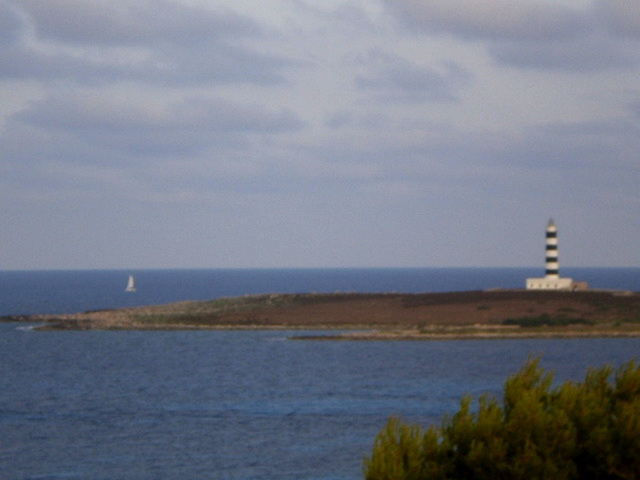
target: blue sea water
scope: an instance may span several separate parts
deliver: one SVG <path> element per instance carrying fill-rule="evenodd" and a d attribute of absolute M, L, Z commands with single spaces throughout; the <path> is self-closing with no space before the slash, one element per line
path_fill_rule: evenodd
<path fill-rule="evenodd" d="M 557 380 L 582 379 L 588 366 L 610 363 L 616 366 L 640 354 L 640 339 L 508 340 L 407 342 L 322 342 L 292 341 L 286 331 L 219 332 L 215 331 L 169 332 L 36 332 L 16 323 L 0 324 L 0 478 L 44 480 L 65 479 L 286 479 L 342 480 L 362 478 L 362 459 L 370 451 L 376 434 L 392 414 L 423 424 L 439 423 L 444 414 L 456 412 L 461 395 L 499 394 L 506 376 L 515 372 L 530 355 L 542 355 L 542 365 L 555 371 Z M 377 270 L 134 271 L 140 289 L 134 294 L 124 294 L 128 272 L 0 272 L 2 314 L 76 311 L 123 306 L 132 303 L 164 303 L 178 300 L 281 291 L 430 291 L 522 286 L 524 276 L 540 274 L 534 269 L 385 269 Z M 638 269 L 567 269 L 562 273 L 603 288 L 638 290 Z"/>

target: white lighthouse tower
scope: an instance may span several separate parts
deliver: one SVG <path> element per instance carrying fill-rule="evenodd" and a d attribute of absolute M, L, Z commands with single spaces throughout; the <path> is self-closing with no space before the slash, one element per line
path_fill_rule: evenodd
<path fill-rule="evenodd" d="M 546 233 L 546 243 L 545 250 L 546 254 L 545 263 L 545 276 L 542 278 L 528 278 L 526 281 L 526 289 L 548 289 L 550 290 L 571 289 L 575 286 L 572 278 L 561 278 L 559 275 L 558 250 L 557 228 L 552 218 L 550 219 L 547 226 Z"/>

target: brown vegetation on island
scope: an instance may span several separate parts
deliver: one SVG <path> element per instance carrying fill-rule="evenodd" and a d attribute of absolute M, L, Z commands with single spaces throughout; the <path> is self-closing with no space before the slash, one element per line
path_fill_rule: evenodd
<path fill-rule="evenodd" d="M 25 317 L 5 317 L 4 320 L 17 320 L 44 323 L 43 329 L 277 329 L 344 330 L 349 332 L 336 335 L 326 334 L 318 338 L 362 339 L 399 338 L 425 339 L 438 338 L 488 338 L 578 336 L 640 336 L 640 294 L 631 292 L 591 291 L 556 291 L 492 290 L 440 293 L 406 294 L 358 293 L 310 294 L 265 294 L 154 306 L 88 312 L 64 315 L 37 315 Z"/>

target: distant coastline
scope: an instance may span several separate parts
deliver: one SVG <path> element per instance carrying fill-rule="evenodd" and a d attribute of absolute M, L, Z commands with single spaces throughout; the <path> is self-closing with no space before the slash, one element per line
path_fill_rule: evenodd
<path fill-rule="evenodd" d="M 400 293 L 447 292 L 485 290 L 494 288 L 517 289 L 525 287 L 525 279 L 541 273 L 539 268 L 337 268 L 333 269 L 262 269 L 228 270 L 220 269 L 183 270 L 125 270 L 26 272 L 0 272 L 0 315 L 66 314 L 101 309 L 116 309 L 173 303 L 188 300 L 197 301 L 277 292 L 282 294 L 313 292 L 320 293 L 366 293 L 371 292 Z M 640 268 L 567 268 L 563 269 L 565 275 L 588 282 L 592 288 L 640 291 Z M 129 274 L 136 275 L 137 293 L 124 292 Z"/>
<path fill-rule="evenodd" d="M 408 339 L 417 340 L 450 339 L 596 337 L 640 336 L 640 292 L 591 290 L 578 292 L 556 291 L 532 291 L 509 289 L 494 290 L 412 294 L 380 293 L 328 293 L 250 295 L 205 301 L 180 302 L 163 305 L 105 310 L 59 315 L 4 316 L 2 320 L 42 324 L 40 330 L 183 330 L 200 329 L 279 329 L 321 331 L 313 335 L 302 334 L 294 337 L 308 339 L 373 340 Z"/>

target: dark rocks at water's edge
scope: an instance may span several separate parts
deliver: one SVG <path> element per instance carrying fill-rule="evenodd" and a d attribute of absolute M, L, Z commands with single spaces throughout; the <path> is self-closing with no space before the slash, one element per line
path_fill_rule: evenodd
<path fill-rule="evenodd" d="M 53 316 L 29 315 L 24 315 L 8 315 L 0 316 L 0 323 L 7 323 L 36 324 L 41 325 L 34 328 L 40 329 L 43 324 L 47 325 L 51 322 L 56 323 L 64 320 L 56 318 Z"/>
<path fill-rule="evenodd" d="M 19 323 L 32 322 L 32 316 L 26 315 L 7 315 L 3 316 L 0 316 L 0 322 L 3 323 Z"/>
<path fill-rule="evenodd" d="M 89 320 L 82 320 L 59 318 L 52 316 L 47 316 L 44 318 L 40 315 L 6 315 L 4 316 L 0 316 L 0 323 L 35 323 L 39 325 L 34 329 L 39 330 L 49 331 L 58 330 L 88 330 L 92 329 Z"/>
<path fill-rule="evenodd" d="M 51 319 L 46 323 L 38 327 L 37 330 L 44 331 L 63 331 L 67 330 L 76 331 L 84 331 L 93 330 L 90 320 Z"/>

